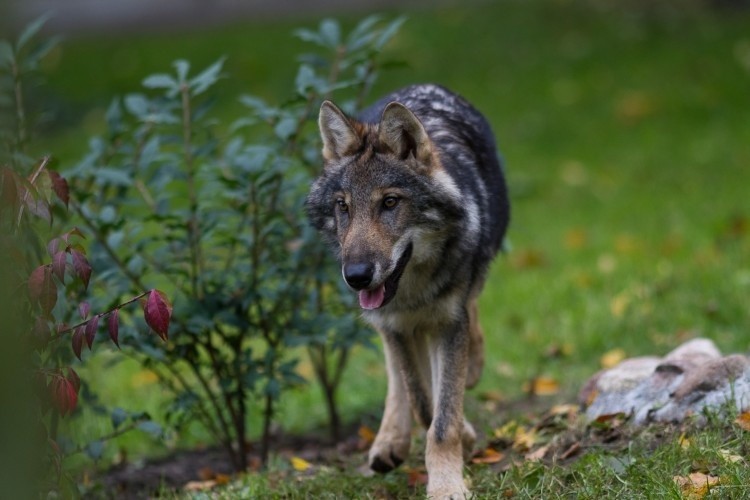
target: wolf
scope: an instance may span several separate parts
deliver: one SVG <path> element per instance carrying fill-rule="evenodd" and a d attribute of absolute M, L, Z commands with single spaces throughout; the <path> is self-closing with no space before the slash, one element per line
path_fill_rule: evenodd
<path fill-rule="evenodd" d="M 408 86 L 382 98 L 355 117 L 348 116 L 329 100 L 321 104 L 319 116 L 323 163 L 322 174 L 313 181 L 306 203 L 308 218 L 335 250 L 345 282 L 358 296 L 363 316 L 379 333 L 383 342 L 387 375 L 387 393 L 381 425 L 369 453 L 369 467 L 378 472 L 387 472 L 399 465 L 410 453 L 412 416 L 427 430 L 425 460 L 428 473 L 427 495 L 431 498 L 464 498 L 470 494 L 463 479 L 463 463 L 470 455 L 477 435 L 463 414 L 464 391 L 478 382 L 483 364 L 483 335 L 478 322 L 477 299 L 487 276 L 489 265 L 501 246 L 508 225 L 510 209 L 506 184 L 491 128 L 485 118 L 462 97 L 436 84 Z"/>

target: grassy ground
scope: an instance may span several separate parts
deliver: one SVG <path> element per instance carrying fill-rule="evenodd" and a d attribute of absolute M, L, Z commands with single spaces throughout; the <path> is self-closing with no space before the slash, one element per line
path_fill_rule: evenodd
<path fill-rule="evenodd" d="M 388 53 L 409 64 L 382 77 L 377 92 L 419 81 L 437 81 L 462 93 L 486 114 L 493 125 L 507 164 L 513 207 L 510 254 L 498 258 L 480 304 L 488 351 L 484 380 L 471 395 L 511 401 L 521 397 L 523 383 L 536 375 L 546 376 L 560 383 L 560 398 L 571 400 L 583 381 L 599 368 L 600 355 L 619 347 L 628 355 L 663 354 L 691 336 L 709 336 L 725 352 L 746 352 L 750 317 L 750 203 L 747 196 L 750 179 L 750 55 L 749 14 L 626 2 L 618 8 L 607 2 L 559 1 L 526 2 L 514 1 L 412 12 Z M 49 64 L 50 91 L 39 97 L 63 112 L 39 142 L 69 164 L 84 152 L 87 136 L 98 131 L 106 105 L 114 94 L 135 90 L 143 75 L 166 69 L 174 58 L 186 57 L 199 67 L 227 54 L 227 79 L 218 105 L 221 118 L 237 117 L 233 97 L 245 91 L 273 99 L 286 96 L 296 67 L 292 58 L 304 47 L 289 36 L 293 28 L 306 22 L 260 24 L 244 24 L 207 32 L 70 41 Z M 743 455 L 746 437 L 730 426 L 698 433 L 687 448 L 677 442 L 678 431 L 654 442 L 649 433 L 633 437 L 631 446 L 609 452 L 604 446 L 572 465 L 549 463 L 526 464 L 501 472 L 488 466 L 473 466 L 468 472 L 477 491 L 496 498 L 506 490 L 526 497 L 579 496 L 675 497 L 680 493 L 671 477 L 689 472 L 699 462 L 726 479 L 721 495 L 740 496 L 732 486 L 750 483 L 746 465 L 719 460 L 718 449 Z M 280 461 L 274 473 L 244 478 L 229 491 L 266 495 L 272 488 L 280 496 L 318 496 L 335 484 L 344 496 L 403 497 L 424 490 L 409 488 L 407 471 L 384 478 L 363 478 L 350 467 L 327 467 L 305 480 L 277 480 L 288 466 Z M 349 419 L 378 414 L 385 386 L 379 353 L 363 352 L 353 358 L 341 392 L 341 405 Z M 160 394 L 152 380 L 132 366 L 121 365 L 96 383 L 108 403 L 134 408 L 144 403 L 158 413 Z M 315 387 L 290 394 L 283 403 L 281 425 L 292 432 L 316 428 L 325 416 Z M 481 430 L 488 433 L 512 418 L 500 403 L 487 406 L 475 402 L 468 405 Z M 158 451 L 151 443 L 133 440 L 124 442 L 135 454 Z M 190 442 L 201 442 L 201 434 L 181 437 Z M 92 369 L 104 369 L 108 360 L 101 358 Z M 87 425 L 84 432 L 98 433 L 97 425 Z"/>

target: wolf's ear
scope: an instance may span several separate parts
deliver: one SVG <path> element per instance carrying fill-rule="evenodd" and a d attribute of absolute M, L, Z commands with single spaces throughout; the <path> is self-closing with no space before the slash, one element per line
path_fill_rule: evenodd
<path fill-rule="evenodd" d="M 405 106 L 397 102 L 391 102 L 384 109 L 379 126 L 379 141 L 389 147 L 397 156 L 406 160 L 411 153 L 421 164 L 430 165 L 432 154 L 432 144 L 420 120 Z"/>
<path fill-rule="evenodd" d="M 321 105 L 319 116 L 319 127 L 323 144 L 322 155 L 325 160 L 333 160 L 338 159 L 355 150 L 359 143 L 360 139 L 348 118 L 339 108 L 330 101 L 326 100 Z"/>

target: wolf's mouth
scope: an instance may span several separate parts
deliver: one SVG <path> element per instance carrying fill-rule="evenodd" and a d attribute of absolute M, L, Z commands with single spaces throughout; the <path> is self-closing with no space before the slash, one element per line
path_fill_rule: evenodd
<path fill-rule="evenodd" d="M 383 307 L 392 300 L 396 293 L 399 281 L 412 254 L 413 244 L 410 242 L 400 257 L 394 270 L 382 284 L 375 288 L 370 290 L 361 290 L 359 293 L 359 301 L 362 308 L 367 310 L 371 310 Z"/>

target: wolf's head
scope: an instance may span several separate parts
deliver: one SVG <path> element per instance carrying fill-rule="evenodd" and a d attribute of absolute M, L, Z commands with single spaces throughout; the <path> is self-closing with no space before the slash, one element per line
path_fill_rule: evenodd
<path fill-rule="evenodd" d="M 384 306 L 396 296 L 402 276 L 416 266 L 425 265 L 438 260 L 447 231 L 462 214 L 460 193 L 456 185 L 443 169 L 437 149 L 417 116 L 401 103 L 391 102 L 383 109 L 379 124 L 362 123 L 347 116 L 331 102 L 325 101 L 320 108 L 319 123 L 323 144 L 324 171 L 314 183 L 307 200 L 308 214 L 314 226 L 324 234 L 333 246 L 342 264 L 342 274 L 347 284 L 359 293 L 360 306 L 365 309 L 376 309 Z"/>

